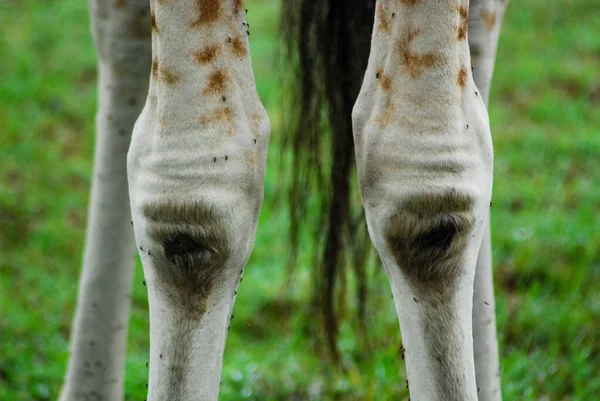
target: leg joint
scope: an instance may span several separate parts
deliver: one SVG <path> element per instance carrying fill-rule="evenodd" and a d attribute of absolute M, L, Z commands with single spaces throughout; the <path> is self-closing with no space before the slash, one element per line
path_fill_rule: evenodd
<path fill-rule="evenodd" d="M 231 239 L 227 232 L 229 224 L 226 218 L 215 209 L 204 204 L 196 204 L 152 203 L 141 208 L 146 226 L 145 233 L 150 243 L 145 250 L 142 244 L 140 251 L 146 252 L 158 281 L 155 285 L 173 301 L 194 314 L 203 314 L 206 308 L 205 302 L 217 282 L 224 279 L 223 272 L 226 263 L 232 255 Z"/>
<path fill-rule="evenodd" d="M 473 197 L 453 191 L 443 194 L 434 194 L 414 196 L 401 204 L 384 226 L 384 234 L 386 245 L 400 270 L 413 286 L 420 287 L 447 289 L 452 287 L 462 271 L 463 259 L 469 236 L 474 225 L 474 207 L 475 201 Z"/>

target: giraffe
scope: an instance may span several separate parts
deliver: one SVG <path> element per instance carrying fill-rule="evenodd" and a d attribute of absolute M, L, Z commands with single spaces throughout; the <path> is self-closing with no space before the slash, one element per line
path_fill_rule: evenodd
<path fill-rule="evenodd" d="M 258 97 L 251 64 L 245 6 L 242 0 L 115 0 L 89 0 L 92 29 L 99 60 L 99 102 L 96 152 L 85 256 L 72 335 L 72 352 L 60 401 L 83 399 L 123 400 L 123 369 L 133 263 L 133 238 L 142 261 L 150 306 L 149 400 L 217 400 L 224 345 L 237 290 L 253 245 L 262 200 L 270 127 L 267 114 Z M 388 275 L 400 324 L 412 400 L 501 400 L 493 302 L 489 217 L 492 177 L 492 144 L 486 107 L 501 21 L 508 0 L 446 0 L 376 0 L 368 64 L 351 116 L 360 192 L 370 236 Z M 341 3 L 328 0 L 329 8 Z"/>

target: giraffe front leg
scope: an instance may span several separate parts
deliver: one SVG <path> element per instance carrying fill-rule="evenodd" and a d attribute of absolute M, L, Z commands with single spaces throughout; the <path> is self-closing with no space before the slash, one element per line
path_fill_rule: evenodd
<path fill-rule="evenodd" d="M 369 62 L 361 91 L 353 112 L 353 122 L 361 197 L 365 209 L 370 236 L 382 260 L 391 285 L 402 334 L 411 400 L 418 401 L 477 401 L 472 336 L 472 302 L 476 260 L 488 215 L 492 176 L 492 148 L 487 111 L 472 77 L 467 39 L 468 1 L 436 0 L 405 1 L 379 0 L 377 6 Z"/>
<path fill-rule="evenodd" d="M 234 0 L 186 0 L 167 2 L 157 0 L 152 3 L 153 57 L 149 94 L 144 108 L 135 126 L 128 161 L 129 188 L 135 235 L 143 264 L 150 305 L 150 371 L 148 400 L 153 401 L 216 400 L 220 382 L 224 345 L 238 284 L 252 248 L 260 208 L 262 203 L 267 147 L 270 127 L 267 116 L 257 94 L 250 60 L 247 27 L 243 2 Z"/>
<path fill-rule="evenodd" d="M 148 77 L 151 60 L 150 25 L 150 8 L 146 0 L 124 2 L 90 1 L 90 16 L 93 34 L 98 56 L 98 112 L 96 118 L 96 138 L 94 166 L 84 261 L 80 279 L 78 299 L 71 337 L 71 353 L 64 385 L 59 398 L 63 401 L 88 399 L 123 400 L 124 366 L 128 323 L 131 299 L 129 294 L 133 277 L 134 247 L 127 188 L 126 160 L 132 129 L 148 91 Z"/>

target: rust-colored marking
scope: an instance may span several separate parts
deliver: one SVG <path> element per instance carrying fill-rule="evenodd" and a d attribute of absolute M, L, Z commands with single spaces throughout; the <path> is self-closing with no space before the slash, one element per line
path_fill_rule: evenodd
<path fill-rule="evenodd" d="M 207 85 L 203 92 L 204 95 L 211 94 L 219 93 L 225 91 L 227 88 L 227 83 L 229 79 L 226 73 L 221 70 L 217 70 L 219 71 L 214 72 L 209 76 Z"/>
<path fill-rule="evenodd" d="M 465 40 L 467 36 L 468 24 L 468 7 L 466 6 L 460 6 L 459 8 L 460 22 L 458 30 L 458 40 Z"/>
<path fill-rule="evenodd" d="M 461 91 L 464 91 L 466 87 L 467 81 L 467 69 L 464 65 L 459 71 L 458 73 L 457 82 L 458 85 L 461 89 Z"/>
<path fill-rule="evenodd" d="M 152 76 L 155 78 L 153 79 L 158 79 L 159 66 L 157 58 L 154 58 L 152 62 Z"/>
<path fill-rule="evenodd" d="M 195 53 L 194 54 L 194 59 L 199 63 L 203 65 L 212 62 L 217 55 L 221 49 L 219 45 L 212 45 L 205 48 Z"/>
<path fill-rule="evenodd" d="M 175 74 L 161 67 L 160 70 L 160 79 L 168 84 L 174 84 L 178 82 L 179 81 L 179 77 Z"/>
<path fill-rule="evenodd" d="M 255 155 L 253 151 L 251 150 L 245 152 L 245 160 L 247 165 L 251 166 L 255 166 L 256 162 Z"/>
<path fill-rule="evenodd" d="M 385 100 L 385 104 L 383 110 L 380 115 L 378 119 L 379 125 L 380 123 L 380 128 L 383 128 L 387 126 L 392 120 L 394 116 L 394 108 L 392 103 L 389 97 Z"/>
<path fill-rule="evenodd" d="M 166 117 L 162 116 L 164 117 L 160 117 L 159 122 L 159 124 L 163 126 L 166 125 L 167 120 Z"/>
<path fill-rule="evenodd" d="M 236 11 L 240 11 L 240 10 L 244 9 L 244 1 L 242 0 L 235 0 L 234 6 L 235 4 L 235 9 Z"/>
<path fill-rule="evenodd" d="M 400 0 L 400 3 L 407 6 L 414 6 L 420 2 L 420 0 Z"/>
<path fill-rule="evenodd" d="M 126 4 L 126 0 L 116 0 L 115 6 L 117 7 L 115 8 L 121 9 L 125 8 Z"/>
<path fill-rule="evenodd" d="M 479 13 L 481 18 L 485 23 L 488 31 L 492 31 L 495 25 L 496 21 L 496 14 L 488 11 L 483 10 Z"/>
<path fill-rule="evenodd" d="M 390 22 L 387 16 L 386 11 L 382 3 L 379 3 L 378 6 L 377 11 L 379 22 L 378 29 L 389 33 L 390 31 Z"/>
<path fill-rule="evenodd" d="M 205 125 L 210 124 L 216 122 L 222 123 L 223 122 L 227 122 L 231 123 L 233 120 L 233 110 L 229 107 L 219 107 L 214 110 L 212 114 L 203 116 L 200 119 L 200 124 Z"/>
<path fill-rule="evenodd" d="M 234 54 L 240 58 L 241 58 L 245 57 L 247 53 L 247 49 L 245 44 L 243 40 L 241 38 L 237 37 L 233 38 L 232 42 L 231 42 Z"/>
<path fill-rule="evenodd" d="M 194 30 L 204 25 L 215 23 L 219 18 L 221 14 L 221 9 L 222 7 L 221 0 L 196 0 L 196 8 L 198 12 L 198 16 L 191 26 Z"/>
<path fill-rule="evenodd" d="M 233 119 L 233 110 L 229 107 L 220 107 L 215 110 L 214 115 L 215 120 L 220 121 L 226 121 L 231 122 Z"/>
<path fill-rule="evenodd" d="M 392 81 L 390 76 L 385 74 L 382 69 L 378 69 L 376 72 L 376 76 L 378 77 L 379 85 L 381 86 L 382 90 L 387 91 L 391 88 Z"/>
<path fill-rule="evenodd" d="M 250 117 L 249 122 L 251 126 L 252 131 L 254 132 L 258 132 L 262 122 L 262 116 L 260 113 L 256 112 L 250 112 L 249 117 Z"/>
<path fill-rule="evenodd" d="M 399 42 L 398 46 L 402 61 L 411 77 L 418 78 L 422 73 L 425 68 L 433 68 L 437 62 L 437 57 L 431 52 L 420 54 L 416 54 L 411 51 L 410 46 L 413 39 L 421 33 L 418 29 L 414 31 L 409 31 L 407 37 Z"/>
<path fill-rule="evenodd" d="M 154 11 L 152 11 L 151 14 L 151 20 L 152 32 L 158 33 L 158 29 L 156 21 L 156 17 Z"/>

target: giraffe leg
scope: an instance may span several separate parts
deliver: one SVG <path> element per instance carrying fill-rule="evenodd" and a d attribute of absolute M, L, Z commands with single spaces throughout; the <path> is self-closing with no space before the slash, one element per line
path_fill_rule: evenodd
<path fill-rule="evenodd" d="M 473 311 L 474 352 L 477 383 L 480 401 L 501 401 L 499 361 L 495 319 L 495 306 L 492 273 L 491 240 L 489 220 L 488 219 L 477 261 L 474 288 Z M 508 0 L 471 0 L 469 18 L 469 41 L 474 81 L 487 105 L 488 101 L 500 29 Z"/>
<path fill-rule="evenodd" d="M 133 233 L 131 228 L 126 169 L 126 157 L 133 127 L 148 90 L 147 77 L 150 71 L 150 9 L 146 0 L 119 2 L 101 0 L 90 2 L 90 14 L 99 65 L 99 102 L 94 169 L 84 261 L 79 287 L 79 295 L 71 338 L 71 352 L 64 385 L 60 397 L 62 401 L 86 399 L 122 400 L 127 329 L 130 307 L 129 293 L 133 275 L 134 253 Z"/>
<path fill-rule="evenodd" d="M 182 0 L 175 2 L 153 0 L 152 5 L 152 69 L 148 98 L 134 129 L 128 160 L 128 171 L 131 206 L 136 241 L 141 256 L 148 289 L 150 312 L 150 364 L 148 400 L 217 400 L 225 340 L 237 288 L 252 248 L 260 208 L 262 204 L 267 147 L 270 129 L 267 115 L 258 97 L 252 71 L 244 6 L 242 0 Z"/>
<path fill-rule="evenodd" d="M 442 0 L 378 0 L 368 65 L 362 87 L 353 112 L 353 121 L 360 191 L 371 238 L 382 260 L 391 285 L 402 334 L 411 401 L 475 401 L 477 397 L 472 337 L 472 302 L 476 260 L 488 217 L 493 165 L 491 138 L 486 108 L 472 77 L 467 36 L 468 1 Z"/>

